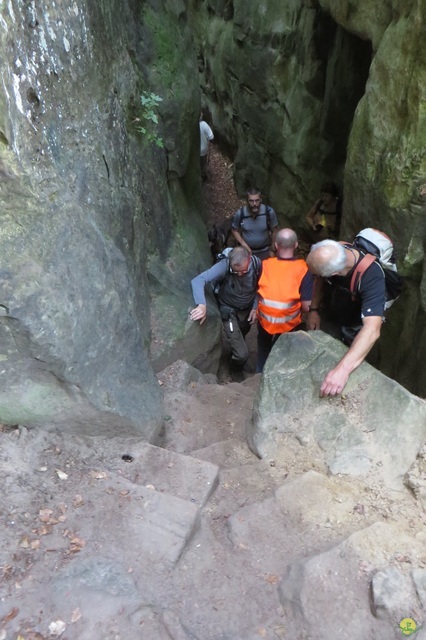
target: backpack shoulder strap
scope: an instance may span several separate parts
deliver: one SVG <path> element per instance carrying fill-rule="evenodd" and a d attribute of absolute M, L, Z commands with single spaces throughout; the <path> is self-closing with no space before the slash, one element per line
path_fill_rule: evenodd
<path fill-rule="evenodd" d="M 257 279 L 258 277 L 259 279 L 262 271 L 262 261 L 256 256 L 252 256 L 252 258 L 254 262 L 254 268 Z"/>
<path fill-rule="evenodd" d="M 238 209 L 237 214 L 237 220 L 238 226 L 240 226 L 242 222 L 242 220 L 246 217 L 244 214 L 244 206 L 242 206 Z"/>
<path fill-rule="evenodd" d="M 267 228 L 270 233 L 271 230 L 271 208 L 267 205 L 265 205 L 265 209 L 267 224 Z"/>
<path fill-rule="evenodd" d="M 370 253 L 366 253 L 361 259 L 358 263 L 353 272 L 351 279 L 350 285 L 350 289 L 352 300 L 355 300 L 357 291 L 361 281 L 362 276 L 371 264 L 376 261 L 376 257 Z"/>

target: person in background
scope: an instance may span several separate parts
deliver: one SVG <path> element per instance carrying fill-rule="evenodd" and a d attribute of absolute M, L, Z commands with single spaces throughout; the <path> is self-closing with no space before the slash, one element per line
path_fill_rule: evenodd
<path fill-rule="evenodd" d="M 212 130 L 210 126 L 204 121 L 203 117 L 203 113 L 201 111 L 199 120 L 200 142 L 200 168 L 202 180 L 205 181 L 208 179 L 208 171 L 209 149 L 209 143 L 214 140 L 214 135 Z"/>
<path fill-rule="evenodd" d="M 321 190 L 320 197 L 314 204 L 306 216 L 306 220 L 311 230 L 312 239 L 316 242 L 330 237 L 336 239 L 338 238 L 341 214 L 341 202 L 337 185 L 332 182 L 327 182 L 322 185 Z"/>
<path fill-rule="evenodd" d="M 313 285 L 313 276 L 309 272 L 305 260 L 295 257 L 295 252 L 298 246 L 297 234 L 291 229 L 286 228 L 278 231 L 275 242 L 276 256 L 264 261 L 258 289 L 257 302 L 258 336 L 257 341 L 258 351 L 257 356 L 256 373 L 261 373 L 273 345 L 282 333 L 293 331 L 301 327 L 302 319 L 302 314 L 308 312 L 311 302 Z"/>
<path fill-rule="evenodd" d="M 253 256 L 243 247 L 236 247 L 230 252 L 229 256 L 221 260 L 209 269 L 196 276 L 191 282 L 194 301 L 197 306 L 190 312 L 190 320 L 204 322 L 207 314 L 207 310 L 205 294 L 205 286 L 209 283 L 215 284 L 217 289 L 217 297 L 225 334 L 231 346 L 231 365 L 242 368 L 248 358 L 248 349 L 244 338 L 256 320 L 256 311 L 253 307 L 255 300 L 258 283 L 262 268 L 262 263 L 257 257 Z"/>
<path fill-rule="evenodd" d="M 232 223 L 232 234 L 237 242 L 251 253 L 263 260 L 267 258 L 274 253 L 275 238 L 278 227 L 278 223 L 276 214 L 273 208 L 263 204 L 260 190 L 253 187 L 246 192 L 247 204 L 234 213 Z"/>

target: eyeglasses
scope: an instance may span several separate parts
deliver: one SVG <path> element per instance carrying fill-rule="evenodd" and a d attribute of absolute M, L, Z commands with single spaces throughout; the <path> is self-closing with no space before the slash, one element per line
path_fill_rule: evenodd
<path fill-rule="evenodd" d="M 245 269 L 239 270 L 230 269 L 231 274 L 237 275 L 240 276 L 247 274 L 249 270 L 249 268 Z"/>

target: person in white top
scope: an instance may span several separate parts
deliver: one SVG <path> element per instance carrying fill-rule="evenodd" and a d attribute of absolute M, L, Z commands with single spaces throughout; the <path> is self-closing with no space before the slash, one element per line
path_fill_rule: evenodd
<path fill-rule="evenodd" d="M 201 176 L 203 181 L 207 180 L 208 176 L 207 172 L 209 152 L 209 142 L 214 140 L 214 136 L 213 131 L 207 123 L 203 119 L 203 113 L 201 112 L 199 121 L 200 137 L 200 162 Z"/>

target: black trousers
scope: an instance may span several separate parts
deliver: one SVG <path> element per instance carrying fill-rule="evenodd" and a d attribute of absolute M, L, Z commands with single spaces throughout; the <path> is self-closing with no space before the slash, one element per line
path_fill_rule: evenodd
<path fill-rule="evenodd" d="M 256 373 L 260 373 L 262 372 L 267 359 L 273 346 L 281 334 L 269 334 L 258 321 L 257 349 Z M 306 330 L 306 325 L 303 322 L 296 327 L 291 331 Z"/>
<path fill-rule="evenodd" d="M 243 310 L 237 310 L 233 311 L 232 315 L 224 314 L 221 309 L 224 332 L 229 343 L 230 343 L 232 355 L 232 362 L 239 366 L 243 366 L 247 360 L 249 355 L 247 346 L 245 341 L 245 337 L 251 328 L 248 318 L 251 308 Z"/>

